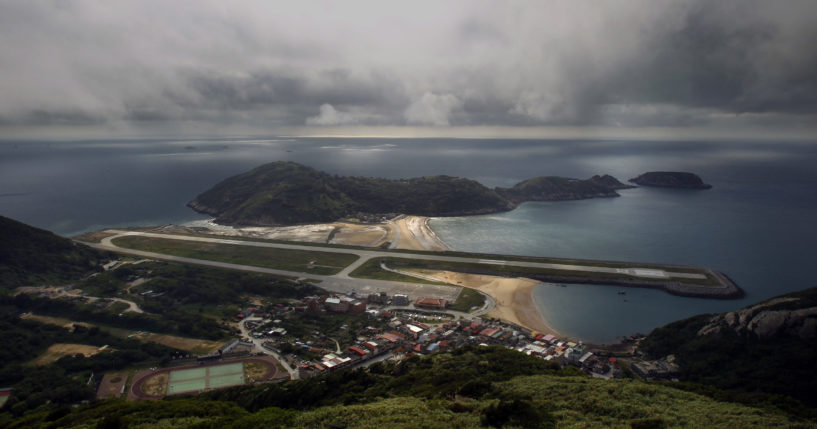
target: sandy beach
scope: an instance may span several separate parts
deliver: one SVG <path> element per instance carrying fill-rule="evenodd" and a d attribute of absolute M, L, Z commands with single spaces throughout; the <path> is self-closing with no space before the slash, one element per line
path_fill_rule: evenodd
<path fill-rule="evenodd" d="M 552 334 L 564 338 L 561 334 L 549 326 L 538 310 L 533 295 L 533 289 L 540 282 L 524 278 L 510 278 L 486 275 L 468 274 L 447 271 L 411 270 L 447 283 L 472 288 L 478 290 L 490 296 L 495 300 L 496 306 L 487 316 L 502 319 L 544 334 Z"/>
<path fill-rule="evenodd" d="M 422 216 L 404 216 L 390 223 L 399 230 L 397 244 L 392 248 L 411 250 L 423 250 L 440 251 L 451 250 L 448 246 L 438 238 L 429 226 L 430 218 Z"/>

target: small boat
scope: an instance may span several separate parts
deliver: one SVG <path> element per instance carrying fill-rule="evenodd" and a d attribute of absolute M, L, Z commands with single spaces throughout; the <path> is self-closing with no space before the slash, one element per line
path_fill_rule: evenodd
<path fill-rule="evenodd" d="M 621 290 L 623 291 L 618 291 L 618 294 L 621 295 L 625 295 L 626 293 L 626 291 L 625 291 Z"/>

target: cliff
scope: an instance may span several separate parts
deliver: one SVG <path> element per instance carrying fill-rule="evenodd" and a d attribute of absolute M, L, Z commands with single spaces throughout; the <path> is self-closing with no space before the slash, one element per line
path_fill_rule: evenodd
<path fill-rule="evenodd" d="M 651 357 L 657 358 L 673 354 L 681 369 L 681 380 L 703 383 L 749 395 L 753 392 L 771 393 L 791 396 L 812 407 L 817 406 L 817 387 L 812 383 L 817 374 L 813 364 L 817 357 L 817 287 L 781 296 L 731 312 L 713 315 L 702 315 L 679 321 L 654 330 L 641 344 L 640 349 Z"/>
<path fill-rule="evenodd" d="M 522 182 L 511 188 L 490 189 L 473 180 L 443 175 L 399 180 L 361 177 L 343 177 L 329 174 L 292 162 L 273 162 L 224 180 L 188 203 L 193 210 L 215 216 L 217 222 L 224 224 L 265 226 L 334 221 L 360 213 L 398 213 L 427 216 L 456 216 L 493 213 L 507 211 L 526 201 L 546 201 L 619 196 L 614 190 L 629 187 L 610 176 L 595 176 L 587 181 L 555 177 L 539 177 Z"/>
<path fill-rule="evenodd" d="M 687 189 L 709 189 L 713 186 L 704 183 L 700 177 L 695 174 L 687 172 L 666 172 L 661 171 L 657 172 L 649 172 L 642 174 L 628 181 L 643 186 L 674 188 Z"/>

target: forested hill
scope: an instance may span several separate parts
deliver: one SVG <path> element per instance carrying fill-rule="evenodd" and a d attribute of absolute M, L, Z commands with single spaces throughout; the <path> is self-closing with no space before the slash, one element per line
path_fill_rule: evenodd
<path fill-rule="evenodd" d="M 381 362 L 365 370 L 342 371 L 305 380 L 237 387 L 208 392 L 198 396 L 139 402 L 99 401 L 87 405 L 51 411 L 46 407 L 16 418 L 0 413 L 0 426 L 11 428 L 119 428 L 123 427 L 156 428 L 187 427 L 203 429 L 252 428 L 468 428 L 491 427 L 549 428 L 576 427 L 654 428 L 677 427 L 811 427 L 811 422 L 797 419 L 776 408 L 759 409 L 678 390 L 666 385 L 629 380 L 597 380 L 570 369 L 559 370 L 557 365 L 501 347 L 470 346 L 425 357 L 415 356 L 399 362 Z"/>
<path fill-rule="evenodd" d="M 558 200 L 618 196 L 614 189 L 628 187 L 610 176 L 596 177 L 586 180 L 545 177 L 528 180 L 508 189 L 501 188 L 491 189 L 473 180 L 447 176 L 436 176 L 396 180 L 378 178 L 334 176 L 293 162 L 273 162 L 256 168 L 246 173 L 226 179 L 187 204 L 194 210 L 216 216 L 219 223 L 237 225 L 275 225 L 333 221 L 360 213 L 375 214 L 396 213 L 430 216 L 456 216 L 493 213 L 510 210 L 520 203 L 527 201 Z"/>
<path fill-rule="evenodd" d="M 586 180 L 580 180 L 553 176 L 532 178 L 519 183 L 511 188 L 497 188 L 498 193 L 516 204 L 527 201 L 553 201 L 611 197 L 620 196 L 615 190 L 634 187 L 620 182 L 612 176 L 607 175 L 603 176 L 595 176 Z"/>
<path fill-rule="evenodd" d="M 817 368 L 814 364 L 817 360 L 817 287 L 781 296 L 732 312 L 714 315 L 702 315 L 675 322 L 653 331 L 640 345 L 640 349 L 654 359 L 674 354 L 681 369 L 681 379 L 712 385 L 746 395 L 753 395 L 759 392 L 787 395 L 800 400 L 810 407 L 817 407 Z"/>
<path fill-rule="evenodd" d="M 6 217 L 0 216 L 0 285 L 5 288 L 49 282 L 57 283 L 74 280 L 99 268 L 101 263 L 107 256 L 103 253 L 56 235 L 51 232 L 33 227 Z"/>

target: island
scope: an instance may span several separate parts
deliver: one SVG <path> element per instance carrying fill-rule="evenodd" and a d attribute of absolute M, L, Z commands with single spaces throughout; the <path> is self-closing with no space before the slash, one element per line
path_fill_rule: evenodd
<path fill-rule="evenodd" d="M 628 181 L 641 186 L 688 189 L 710 189 L 712 186 L 703 182 L 701 178 L 694 173 L 684 172 L 675 172 L 655 171 L 642 174 Z"/>
<path fill-rule="evenodd" d="M 457 216 L 487 214 L 508 211 L 527 201 L 552 201 L 615 197 L 619 196 L 616 190 L 631 187 L 608 175 L 596 176 L 583 180 L 552 176 L 533 178 L 519 183 L 510 188 L 489 188 L 473 180 L 445 175 L 395 180 L 391 179 L 332 175 L 298 163 L 281 161 L 265 164 L 248 172 L 224 180 L 187 204 L 194 210 L 214 216 L 218 224 L 246 226 L 272 226 L 327 222 L 348 218 L 367 218 L 396 213 L 424 216 Z"/>

